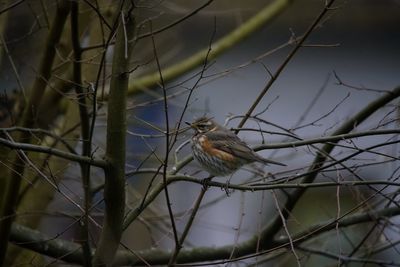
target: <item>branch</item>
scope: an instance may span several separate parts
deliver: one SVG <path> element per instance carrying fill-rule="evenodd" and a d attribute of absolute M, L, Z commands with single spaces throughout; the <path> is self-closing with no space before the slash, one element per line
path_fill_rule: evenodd
<path fill-rule="evenodd" d="M 334 136 L 348 133 L 354 129 L 376 111 L 393 100 L 400 96 L 400 86 L 391 91 L 372 102 L 354 116 L 347 121 L 333 133 Z M 301 183 L 312 183 L 319 172 L 319 168 L 322 168 L 329 155 L 339 140 L 332 142 L 324 145 L 315 158 L 314 161 L 308 171 L 309 174 L 301 180 Z M 265 246 L 279 230 L 282 226 L 282 222 L 279 216 L 275 216 L 263 231 L 262 236 L 262 240 Z M 296 188 L 289 196 L 283 209 L 286 218 L 288 217 L 290 212 L 295 206 L 297 202 L 305 192 L 307 188 Z"/>
<path fill-rule="evenodd" d="M 110 266 L 112 263 L 119 245 L 122 233 L 122 228 L 125 206 L 125 186 L 126 126 L 126 108 L 129 73 L 129 61 L 132 50 L 129 40 L 133 39 L 135 26 L 133 18 L 130 14 L 130 1 L 124 1 L 121 9 L 120 16 L 118 16 L 119 23 L 116 35 L 116 44 L 114 48 L 114 52 L 112 68 L 112 76 L 110 86 L 110 94 L 108 106 L 106 158 L 109 164 L 105 170 L 105 185 L 104 189 L 105 209 L 105 216 L 102 230 L 95 255 L 94 254 L 93 265 L 98 266 Z"/>
<path fill-rule="evenodd" d="M 388 93 L 373 101 L 353 117 L 346 122 L 340 127 L 331 135 L 335 136 L 339 136 L 348 133 L 354 129 L 371 115 L 379 109 L 393 100 L 400 96 L 400 86 Z M 321 148 L 322 153 L 318 153 L 314 161 L 309 170 L 312 171 L 318 168 L 322 167 L 326 160 L 328 155 L 333 149 L 336 145 L 339 140 L 337 140 L 324 145 L 322 149 Z M 302 182 L 307 183 L 313 182 L 317 174 L 318 173 L 313 173 L 308 176 L 304 178 Z M 296 197 L 300 197 L 304 192 L 304 190 L 301 190 L 296 193 Z"/>
<path fill-rule="evenodd" d="M 291 236 L 296 244 L 305 241 L 305 240 L 322 233 L 335 229 L 337 222 L 340 227 L 345 227 L 362 223 L 371 221 L 375 221 L 383 217 L 391 217 L 396 216 L 400 214 L 400 207 L 391 207 L 391 208 L 372 210 L 363 213 L 359 213 L 352 215 L 346 217 L 341 219 L 333 219 L 329 220 L 309 226 L 307 229 L 293 235 Z M 289 237 L 282 237 L 272 242 L 277 246 L 286 245 L 289 241 Z"/>
<path fill-rule="evenodd" d="M 71 4 L 71 36 L 73 51 L 73 81 L 77 97 L 80 119 L 82 143 L 82 156 L 90 157 L 92 153 L 92 146 L 90 138 L 90 129 L 89 114 L 86 103 L 86 94 L 82 87 L 82 73 L 81 69 L 82 51 L 80 43 L 79 24 L 79 2 L 72 1 Z M 91 164 L 81 163 L 80 165 L 84 196 L 84 201 L 85 213 L 82 222 L 81 234 L 82 244 L 85 254 L 85 261 L 84 266 L 91 267 L 91 259 L 89 235 L 89 212 L 91 204 L 90 179 L 90 172 Z"/>
<path fill-rule="evenodd" d="M 0 11 L 0 15 L 1 15 L 6 12 L 7 12 L 17 6 L 25 1 L 26 0 L 20 0 L 15 2 L 11 4 L 10 4 L 1 10 Z"/>
<path fill-rule="evenodd" d="M 55 148 L 31 144 L 27 143 L 23 143 L 15 142 L 1 138 L 0 139 L 0 144 L 12 149 L 19 149 L 23 151 L 30 151 L 35 152 L 44 153 L 62 158 L 67 160 L 76 161 L 74 162 L 89 164 L 97 167 L 104 168 L 107 166 L 106 161 L 99 159 L 94 159 L 91 157 L 81 156 L 77 154 L 67 152 Z"/>
<path fill-rule="evenodd" d="M 170 152 L 170 125 L 169 118 L 167 93 L 164 81 L 157 51 L 156 47 L 155 38 L 156 37 L 152 36 L 153 51 L 155 58 L 160 78 L 163 94 L 163 98 L 165 122 L 165 156 L 163 162 L 162 161 L 164 191 L 165 195 L 167 208 L 171 223 L 174 239 L 177 247 L 179 243 L 176 225 L 172 209 L 172 204 L 171 204 L 169 191 L 167 186 L 167 174 L 168 164 Z M 152 24 L 150 24 L 150 28 L 152 31 Z"/>
<path fill-rule="evenodd" d="M 37 252 L 52 257 L 62 260 L 69 263 L 83 264 L 83 255 L 81 247 L 78 244 L 48 236 L 38 231 L 13 223 L 11 235 L 11 241 L 17 245 Z M 125 250 L 117 252 L 116 259 L 113 266 L 139 266 L 144 265 L 141 259 L 152 265 L 159 265 L 166 264 L 172 253 L 161 250 L 149 249 L 151 250 L 135 251 L 135 255 L 130 252 Z M 220 247 L 201 247 L 190 249 L 183 249 L 178 256 L 178 262 L 183 263 L 192 263 L 202 261 L 209 261 L 221 259 L 228 259 L 234 246 L 229 245 Z M 400 215 L 400 208 L 396 207 L 382 209 L 349 215 L 345 218 L 340 219 L 338 223 L 338 227 L 346 227 L 366 222 L 374 221 L 378 218 L 387 217 L 392 217 Z M 316 224 L 303 231 L 292 236 L 295 243 L 303 242 L 312 236 L 308 234 L 318 228 L 318 234 L 327 232 L 335 228 L 337 220 L 333 219 L 325 222 Z M 252 240 L 252 239 L 235 245 L 235 257 L 237 260 L 239 256 L 248 255 L 255 251 Z M 275 241 L 276 246 L 267 251 L 261 251 L 260 254 L 264 254 L 279 248 L 289 247 L 291 245 L 286 238 L 282 238 Z"/>
<path fill-rule="evenodd" d="M 281 143 L 267 144 L 259 145 L 253 148 L 256 151 L 267 149 L 272 149 L 287 148 L 296 147 L 314 144 L 319 143 L 336 142 L 341 141 L 345 141 L 352 138 L 368 136 L 382 135 L 393 134 L 400 134 L 400 129 L 386 129 L 384 130 L 375 130 L 367 131 L 352 133 L 343 134 L 328 136 L 316 138 L 306 140 L 290 142 Z M 258 132 L 261 130 L 257 130 Z"/>
<path fill-rule="evenodd" d="M 357 186 L 378 185 L 382 185 L 400 187 L 400 182 L 388 181 L 376 180 L 362 181 L 356 180 L 351 181 L 331 182 L 305 183 L 276 183 L 274 182 L 269 184 L 267 183 L 259 183 L 252 185 L 229 184 L 213 181 L 207 181 L 207 186 L 210 187 L 223 188 L 227 188 L 236 190 L 252 192 L 279 189 L 302 188 L 319 188 L 323 187 L 346 186 Z M 171 175 L 166 177 L 168 177 L 167 184 L 171 184 L 177 182 L 189 182 L 201 185 L 204 185 L 204 181 L 191 176 L 185 175 Z M 153 200 L 163 189 L 164 185 L 165 184 L 159 183 L 148 195 L 149 198 Z M 129 215 L 129 219 L 126 219 L 124 225 L 124 229 L 129 226 L 129 221 L 131 224 L 131 219 L 136 219 L 139 212 L 140 214 L 140 209 L 133 209 Z M 145 201 L 143 205 L 145 209 L 146 205 L 152 202 L 150 201 Z M 156 173 L 155 172 L 148 172 L 150 173 Z M 160 172 L 159 175 L 163 175 Z M 133 216 L 134 213 L 137 216 Z"/>
<path fill-rule="evenodd" d="M 400 266 L 400 262 L 396 262 L 392 260 L 388 260 L 370 259 L 367 258 L 347 256 L 323 250 L 314 249 L 303 247 L 298 247 L 298 249 L 308 253 L 314 254 L 340 261 L 340 263 L 345 264 L 347 264 L 353 262 L 364 263 L 365 265 L 369 263 L 379 266 Z"/>
<path fill-rule="evenodd" d="M 329 0 L 329 2 L 326 2 L 324 9 L 318 15 L 313 22 L 306 31 L 305 33 L 296 44 L 295 46 L 275 72 L 270 78 L 270 79 L 251 106 L 243 118 L 239 123 L 238 128 L 240 128 L 244 125 L 247 120 L 251 115 L 262 99 L 282 72 L 301 46 L 310 35 L 311 33 L 320 22 L 324 16 L 330 9 L 335 0 Z"/>

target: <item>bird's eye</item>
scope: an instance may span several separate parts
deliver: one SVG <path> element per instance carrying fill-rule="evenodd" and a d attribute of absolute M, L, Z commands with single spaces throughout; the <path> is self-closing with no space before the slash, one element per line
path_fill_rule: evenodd
<path fill-rule="evenodd" d="M 211 122 L 207 121 L 205 122 L 201 122 L 197 124 L 197 128 L 200 130 L 206 130 L 210 128 L 211 124 Z"/>
<path fill-rule="evenodd" d="M 208 125 L 201 123 L 202 124 L 198 124 L 198 128 L 202 129 L 206 129 Z"/>

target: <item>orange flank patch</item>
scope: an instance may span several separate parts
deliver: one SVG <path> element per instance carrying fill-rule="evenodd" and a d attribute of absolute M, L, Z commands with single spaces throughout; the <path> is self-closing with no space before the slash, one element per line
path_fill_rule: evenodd
<path fill-rule="evenodd" d="M 207 153 L 213 156 L 220 158 L 221 160 L 233 162 L 235 161 L 235 157 L 231 154 L 227 152 L 221 150 L 215 149 L 207 139 L 207 137 L 203 135 L 199 139 L 200 144 L 203 150 Z"/>

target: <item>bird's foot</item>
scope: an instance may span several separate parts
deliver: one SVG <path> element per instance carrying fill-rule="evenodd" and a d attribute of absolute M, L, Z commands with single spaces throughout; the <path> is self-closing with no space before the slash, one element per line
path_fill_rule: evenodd
<path fill-rule="evenodd" d="M 227 196 L 229 197 L 233 191 L 232 189 L 230 192 L 229 187 L 230 183 L 230 179 L 228 179 L 223 187 L 221 187 L 221 190 L 224 190 Z"/>
<path fill-rule="evenodd" d="M 201 183 L 202 185 L 204 190 L 206 190 L 210 187 L 209 182 L 210 182 L 212 178 L 210 177 L 202 179 Z"/>

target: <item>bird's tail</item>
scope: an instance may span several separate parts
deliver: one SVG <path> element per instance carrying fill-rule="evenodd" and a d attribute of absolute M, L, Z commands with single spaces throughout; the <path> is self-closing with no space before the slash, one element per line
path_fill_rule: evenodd
<path fill-rule="evenodd" d="M 288 165 L 278 162 L 274 161 L 264 158 L 260 156 L 258 156 L 258 161 L 265 164 L 271 164 L 283 166 L 287 166 Z"/>

